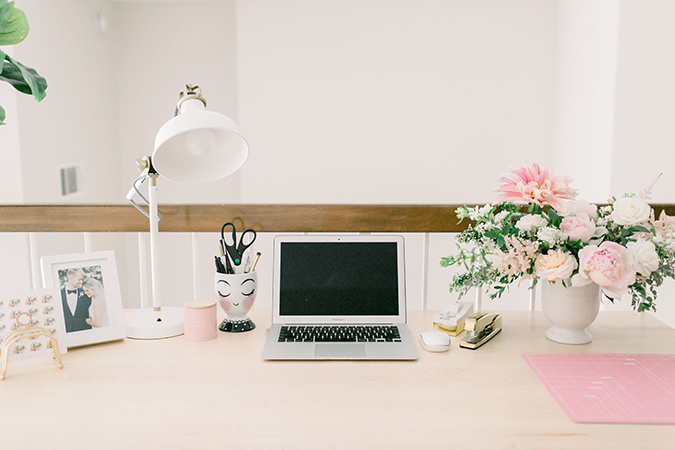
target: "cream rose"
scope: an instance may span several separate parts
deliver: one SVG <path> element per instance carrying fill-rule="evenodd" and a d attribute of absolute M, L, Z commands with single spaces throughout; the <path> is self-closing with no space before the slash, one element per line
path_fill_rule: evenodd
<path fill-rule="evenodd" d="M 547 254 L 542 254 L 538 256 L 535 262 L 535 275 L 543 279 L 551 281 L 564 280 L 569 278 L 578 266 L 576 259 L 572 255 L 561 250 L 549 250 Z"/>
<path fill-rule="evenodd" d="M 528 214 L 519 219 L 515 225 L 519 229 L 526 232 L 530 232 L 536 229 L 546 226 L 548 223 L 546 219 L 539 215 L 534 215 Z"/>
<path fill-rule="evenodd" d="M 626 246 L 632 262 L 632 265 L 635 271 L 646 277 L 659 268 L 659 257 L 655 246 L 651 241 L 647 241 L 643 239 L 640 239 L 636 242 L 629 242 Z"/>
<path fill-rule="evenodd" d="M 623 197 L 616 200 L 613 204 L 613 209 L 610 217 L 619 225 L 633 225 L 644 221 L 648 219 L 650 214 L 651 208 L 648 203 L 638 197 Z"/>

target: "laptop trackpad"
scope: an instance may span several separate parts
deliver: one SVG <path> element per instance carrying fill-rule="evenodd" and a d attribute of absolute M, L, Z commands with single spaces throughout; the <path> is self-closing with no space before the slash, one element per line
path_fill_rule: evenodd
<path fill-rule="evenodd" d="M 328 344 L 315 344 L 315 357 L 342 358 L 361 358 L 365 357 L 365 346 L 362 344 L 347 344 L 349 343 L 332 344 L 326 343 Z"/>

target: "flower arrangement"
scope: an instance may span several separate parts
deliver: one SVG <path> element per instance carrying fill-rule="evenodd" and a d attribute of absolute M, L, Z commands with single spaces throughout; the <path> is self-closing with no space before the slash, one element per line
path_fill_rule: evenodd
<path fill-rule="evenodd" d="M 480 207 L 459 207 L 456 212 L 458 219 L 475 221 L 457 236 L 457 254 L 440 259 L 441 267 L 460 266 L 463 270 L 453 276 L 449 291 L 464 295 L 470 288 L 487 286 L 487 291 L 493 299 L 501 296 L 512 282 L 527 279 L 533 280 L 533 287 L 538 281 L 559 282 L 566 287 L 596 283 L 611 302 L 628 293 L 632 296 L 632 307 L 638 311 L 655 310 L 656 290 L 666 278 L 675 278 L 675 219 L 662 212 L 658 220 L 648 203 L 654 183 L 637 195 L 629 194 L 610 200 L 608 205 L 599 207 L 577 198 L 577 192 L 569 186 L 572 178 L 555 176 L 551 170 L 538 163 L 515 170 L 499 179 L 497 204 Z"/>

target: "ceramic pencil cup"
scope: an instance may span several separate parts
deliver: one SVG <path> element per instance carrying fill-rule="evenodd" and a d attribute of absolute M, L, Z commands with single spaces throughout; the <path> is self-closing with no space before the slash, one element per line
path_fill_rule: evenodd
<path fill-rule="evenodd" d="M 257 293 L 257 270 L 249 273 L 233 274 L 216 273 L 215 278 L 215 288 L 218 295 L 219 303 L 227 316 L 221 323 L 218 328 L 222 331 L 227 332 L 246 332 L 254 329 L 255 325 L 247 315 L 254 303 Z"/>

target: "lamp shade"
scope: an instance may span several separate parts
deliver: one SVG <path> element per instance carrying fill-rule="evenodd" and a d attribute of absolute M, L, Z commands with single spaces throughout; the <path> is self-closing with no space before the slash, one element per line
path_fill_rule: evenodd
<path fill-rule="evenodd" d="M 176 182 L 194 183 L 215 181 L 233 173 L 241 167 L 248 157 L 249 149 L 247 142 L 240 134 L 239 128 L 233 120 L 221 114 L 206 110 L 203 101 L 196 99 L 189 99 L 181 105 L 181 113 L 164 124 L 156 135 L 154 151 L 152 157 L 152 164 L 161 176 Z"/>

